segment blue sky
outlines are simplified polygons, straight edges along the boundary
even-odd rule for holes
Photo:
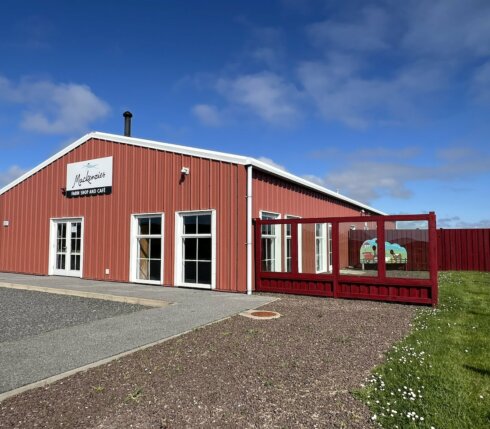
[[[322,1],[318,0],[224,1],[23,1],[3,0],[0,23],[0,186],[5,184],[91,130],[122,134],[122,111],[133,111],[133,136],[253,156],[269,162],[390,213],[416,213],[435,211],[441,227],[490,227],[490,4],[487,0],[381,1]]]

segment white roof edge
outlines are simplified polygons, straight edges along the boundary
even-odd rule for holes
[[[250,164],[255,167],[286,179],[317,191],[335,198],[349,203],[378,214],[382,215],[386,215],[388,214],[358,201],[350,198],[307,180],[288,172],[253,158],[249,158]]]
[[[343,201],[379,214],[384,215],[387,214],[357,201],[344,196],[300,177],[253,158],[216,151],[202,149],[156,141],[99,132],[90,132],[66,147],[4,187],[0,191],[1,195],[74,149],[92,138],[111,141],[136,146],[145,147],[193,156],[200,157],[242,165],[250,165],[275,175]]]

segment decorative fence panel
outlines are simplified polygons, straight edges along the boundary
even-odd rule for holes
[[[435,213],[415,215],[375,216],[263,220],[255,219],[255,290],[260,291],[343,298],[377,300],[418,304],[436,305],[438,297],[437,272],[437,235]]]

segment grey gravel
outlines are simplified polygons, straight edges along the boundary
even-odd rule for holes
[[[0,342],[0,394],[57,375],[172,336],[180,334],[203,325],[267,303],[275,299],[273,297],[220,292],[220,293],[202,290],[96,281],[46,276],[33,276],[5,273],[0,273],[0,281],[9,284],[23,284],[69,290],[93,292],[112,295],[161,300],[172,304],[159,308],[153,308],[101,319],[78,325],[65,327],[12,341]],[[46,299],[51,299],[54,295],[46,293]]]
[[[149,307],[118,302],[51,294],[32,291],[0,288],[0,343],[8,341],[14,341],[24,338],[35,336],[55,330],[89,323],[94,321],[127,314],[149,309]]]

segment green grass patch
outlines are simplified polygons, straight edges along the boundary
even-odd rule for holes
[[[424,308],[418,309],[413,324],[411,334],[391,349],[387,354],[385,363],[377,368],[361,390],[355,393],[371,408],[374,421],[386,428],[419,428],[453,429],[472,428],[490,428],[490,273],[472,272],[441,272],[439,278],[439,305],[436,309]]]

